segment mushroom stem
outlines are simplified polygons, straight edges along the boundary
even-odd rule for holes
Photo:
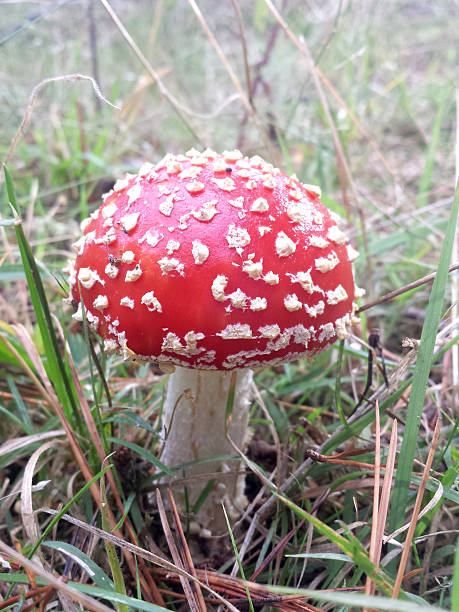
[[[204,527],[210,528],[213,533],[224,532],[226,527],[221,505],[223,500],[227,512],[231,519],[238,517],[247,503],[244,493],[245,477],[237,473],[241,467],[240,460],[224,460],[206,461],[213,457],[234,456],[234,450],[225,436],[225,413],[232,372],[193,370],[177,366],[175,371],[170,377],[163,412],[163,433],[166,439],[161,461],[168,467],[176,467],[189,462],[204,460],[204,462],[185,467],[178,472],[177,478],[185,477],[190,479],[187,485],[187,495],[191,506],[195,503],[209,480],[215,480],[214,486],[200,510],[197,518]],[[253,378],[252,369],[237,370],[232,417],[228,432],[235,444],[243,451],[248,441],[248,430],[251,382]],[[175,491],[175,500],[183,508],[184,496],[183,492]],[[195,476],[219,472],[222,476],[210,475],[208,480]]]

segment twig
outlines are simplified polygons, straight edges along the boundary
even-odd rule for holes
[[[434,272],[408,284],[398,289],[394,290],[375,300],[364,305],[357,310],[357,314],[358,314],[380,304],[391,300],[406,292],[428,283],[434,281],[437,272]],[[448,269],[449,273],[459,269],[459,262],[451,265]]]

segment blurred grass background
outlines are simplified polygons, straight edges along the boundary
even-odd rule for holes
[[[320,183],[326,204],[348,220],[352,242],[362,255],[356,263],[357,283],[367,290],[367,302],[436,270],[448,225],[457,166],[458,6],[454,1],[277,0],[276,6],[289,28],[290,39],[264,0],[199,1],[201,21],[187,0],[114,0],[110,4],[153,70],[146,71],[101,1],[73,0],[25,2],[4,0],[0,5],[0,158],[8,158],[24,229],[43,278],[50,308],[64,326],[83,391],[96,417],[98,432],[106,446],[108,437],[128,438],[147,462],[153,458],[164,377],[147,366],[135,370],[113,358],[102,364],[116,407],[107,406],[103,388],[91,372],[92,363],[83,336],[71,333],[70,314],[62,306],[66,276],[61,272],[79,233],[79,222],[98,206],[101,194],[125,171],[136,171],[143,161],[157,162],[167,151],[179,153],[190,148],[240,149],[247,155],[259,154],[306,183]],[[428,514],[417,534],[447,532],[419,542],[409,569],[424,569],[406,585],[407,591],[423,597],[425,602],[454,607],[450,593],[457,515],[457,362],[449,345],[457,342],[457,312],[450,308],[457,295],[450,276],[436,346],[437,357],[429,379],[419,437],[412,440],[412,451],[424,462],[431,444],[433,421],[438,413],[444,420],[435,468],[448,490],[439,511]],[[285,457],[278,469],[286,478],[304,458],[304,449],[329,443],[330,453],[342,443],[360,446],[373,437],[367,421],[353,431],[363,437],[332,437],[340,422],[331,416],[335,407],[336,350],[307,365],[302,363],[259,373],[258,383]],[[0,259],[0,324],[4,334],[36,372],[37,366],[24,350],[13,325],[24,324],[46,366],[49,346],[38,329],[17,244],[10,224],[11,214],[3,184]],[[49,432],[60,424],[9,347],[0,346],[0,407],[6,419],[0,423],[0,441]],[[368,328],[380,327],[390,372],[403,358],[400,341],[406,336],[419,339],[424,324],[430,285],[370,309],[363,319],[363,339]],[[320,506],[322,520],[331,525],[338,519],[350,524],[356,519],[354,497],[363,521],[371,519],[371,488],[339,488],[361,475],[336,466],[314,464],[303,475],[305,489],[323,493],[328,486],[341,492]],[[327,561],[305,561],[272,562],[262,575],[263,582],[327,588],[360,585],[361,574],[337,557]],[[346,414],[350,415],[366,380],[366,348],[356,342],[345,347],[338,395]],[[79,479],[68,451],[60,449],[40,472],[53,480],[53,494],[42,493],[42,504],[54,506],[73,498],[66,489],[68,473]],[[8,445],[0,456],[4,493],[10,493],[21,482],[31,454],[43,440],[24,441],[24,446],[13,452]],[[266,468],[277,460],[267,418],[256,403],[253,416],[254,443],[249,452]],[[49,82],[38,91],[30,119],[12,152],[9,148],[26,112],[32,89],[45,79],[74,73],[95,78],[103,95],[121,110],[105,105],[87,79]],[[256,563],[261,564],[270,550],[297,523],[285,507],[270,519],[268,536]],[[400,395],[411,379],[403,376],[384,406],[383,427],[386,445],[394,411],[404,424],[407,396]],[[12,529],[26,548],[34,542],[9,503],[0,510],[0,530]],[[136,501],[127,494],[123,498],[138,533],[150,531],[140,496]],[[102,469],[91,435],[82,428],[80,446],[95,473]],[[94,509],[88,496],[80,512],[89,521]],[[203,19],[219,44],[221,57],[203,29]],[[231,555],[227,550],[219,563],[212,558],[211,567],[224,567]],[[81,428],[81,416],[69,409],[67,418]],[[370,532],[363,526],[356,534],[366,546]],[[305,540],[301,536],[289,552],[301,552]],[[317,89],[318,78],[328,104],[329,116]],[[310,493],[303,493],[295,501],[308,507]],[[268,444],[268,455],[263,458],[261,442]],[[309,52],[316,67],[316,80],[308,58]],[[459,258],[456,242],[453,263]]]

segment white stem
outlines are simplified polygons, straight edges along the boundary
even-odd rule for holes
[[[225,413],[232,372],[194,370],[177,367],[175,371],[170,377],[163,412],[163,434],[167,437],[161,460],[167,467],[175,467],[188,462],[235,454],[225,435]],[[215,478],[215,484],[198,516],[200,523],[215,533],[226,530],[221,505],[222,500],[228,513],[233,519],[242,511],[247,502],[244,493],[244,477],[234,474]],[[237,370],[237,375],[231,423],[229,427],[229,435],[238,447],[244,450],[249,438],[248,429],[251,384],[253,376],[252,370]],[[239,460],[216,461],[197,463],[177,472],[177,478],[188,477],[187,491],[191,505],[196,501],[209,479],[192,477],[213,472],[235,472],[242,467]],[[173,490],[176,502],[183,508],[182,492],[178,488]]]

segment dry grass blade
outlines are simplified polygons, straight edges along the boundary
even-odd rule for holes
[[[380,435],[381,437],[380,424],[379,402],[377,401],[375,405],[375,449],[374,472],[373,510],[372,511],[372,523],[369,554],[370,561],[375,564],[376,560],[377,537],[379,513],[380,479],[381,458]],[[365,594],[369,595],[374,593],[375,589],[375,583],[367,576],[365,587]]]
[[[50,397],[47,390],[35,373],[29,366],[12,344],[0,333],[0,340],[11,354],[15,357],[18,362],[31,380],[33,382],[44,399],[48,404],[53,404],[54,399]],[[54,396],[55,399],[55,393]]]
[[[268,423],[270,432],[273,439],[276,450],[276,466],[282,466],[282,451],[279,436],[277,431],[272,417],[255,382],[252,382],[252,391],[256,400],[259,404]],[[276,483],[279,488],[280,484],[279,480],[281,475],[279,470],[277,470],[276,476]]]
[[[48,378],[39,353],[36,346],[24,325],[20,324],[14,324],[12,327],[25,349],[30,359],[46,389],[48,396],[52,396],[57,402],[57,397],[55,394],[54,388]]]
[[[13,438],[4,443],[0,447],[0,457],[35,443],[38,442],[42,442],[47,439],[65,435],[65,431],[62,429],[58,430],[54,430],[31,435],[18,438]]]
[[[401,557],[393,590],[392,597],[396,599],[398,597],[403,579],[408,558],[421,507],[422,499],[424,495],[427,481],[434,457],[438,441],[441,425],[441,420],[438,416],[431,445],[423,473],[416,500],[413,512]]]
[[[8,558],[13,559],[19,563],[25,568],[37,576],[44,579],[48,584],[58,591],[63,593],[69,597],[74,601],[80,603],[86,609],[96,612],[113,612],[113,608],[105,606],[94,599],[78,591],[53,574],[43,569],[34,561],[28,559],[23,555],[7,545],[0,540],[0,551],[5,554]]]
[[[57,318],[53,316],[60,338],[64,344],[73,379],[82,411],[92,440],[96,449],[102,466],[106,458],[105,453],[93,416],[83,392],[68,344],[65,340],[62,328]],[[164,603],[157,587],[154,583],[149,583],[140,570],[140,580],[145,593],[157,602],[164,606]],[[112,472],[109,469],[107,476],[114,497],[121,514],[124,514],[124,507]],[[128,553],[125,557],[134,580],[138,573],[133,557]],[[125,520],[124,524],[129,533],[132,541],[135,541],[135,534],[129,521]],[[108,516],[112,528],[116,525],[116,521],[112,511],[108,508]],[[116,533],[121,536],[122,532],[118,529]],[[100,495],[99,489],[96,485],[96,488]]]
[[[395,466],[398,427],[397,420],[393,420],[392,430],[388,452],[385,475],[379,503],[379,513],[377,521],[377,530],[375,536],[375,546],[373,562],[378,568],[380,561],[384,531],[387,517],[390,499],[390,494]]]
[[[430,501],[426,505],[419,514],[418,520],[422,518],[426,514],[436,506],[443,496],[444,491],[442,483],[438,481],[438,487],[435,493]],[[383,543],[391,541],[394,543],[394,538],[408,530],[411,523],[410,521],[395,531],[388,535],[383,538]]]
[[[181,557],[183,561],[184,567],[191,575],[197,578],[196,572],[188,545],[183,530],[176,505],[170,488],[168,488],[168,496],[178,540],[178,544],[181,549]],[[191,586],[195,591],[196,599],[201,611],[206,612],[206,606],[200,586],[197,582],[192,582]]]
[[[413,348],[400,362],[390,377],[389,382],[390,384],[389,389],[384,385],[374,392],[366,404],[362,406],[349,418],[348,423],[351,424],[355,422],[364,415],[372,408],[374,402],[378,399],[382,400],[388,395],[396,384],[402,380],[415,360],[417,355],[417,349]],[[245,536],[244,541],[239,551],[239,555],[241,563],[245,555],[252,539],[255,533],[259,528],[265,518],[276,504],[278,499],[275,495],[271,495],[257,510],[253,516]],[[292,488],[297,485],[298,481],[311,464],[312,460],[308,457],[283,483],[279,490],[280,493],[286,493]],[[335,436],[340,434],[344,430],[344,426],[340,426],[335,432]],[[319,453],[326,446],[326,442],[317,449]],[[391,480],[388,481],[390,487]]]
[[[255,580],[260,573],[264,572],[274,558],[279,555],[297,531],[299,531],[306,521],[306,519],[301,519],[301,521],[288,533],[279,541],[273,549],[266,557],[259,567],[255,570],[251,576],[251,581],[255,581]]]
[[[185,570],[185,567],[174,540],[166,514],[161,494],[159,489],[156,489],[156,499],[161,522],[168,546],[174,562],[176,566],[182,570]],[[187,599],[187,602],[190,607],[191,612],[199,612],[198,605],[190,582],[182,573],[179,577],[181,584]]]
[[[42,454],[51,448],[55,448],[57,440],[51,440],[39,447],[32,455],[28,461],[25,470],[21,490],[21,508],[22,522],[30,544],[35,545],[40,537],[39,529],[33,508],[32,495],[32,482],[38,460]]]
[[[57,415],[64,430],[73,454],[82,472],[87,483],[94,477],[85,456],[66,418],[61,405],[55,393],[52,385],[44,369],[38,352],[27,331],[22,325],[16,325],[14,329],[24,346],[29,356],[37,370],[43,378],[43,385],[23,361],[26,371],[31,373],[33,379],[52,407]],[[90,486],[91,493],[96,503],[100,509],[101,501],[99,486],[94,482]],[[127,553],[125,557],[132,575],[135,579],[138,572],[133,557]],[[146,593],[151,593],[150,585],[141,573],[140,578],[142,587]],[[123,507],[114,480],[112,474],[110,480],[114,492],[118,499],[121,510]],[[116,520],[111,509],[108,510],[110,523],[112,528],[116,526]],[[154,589],[155,600],[159,603],[163,603],[158,588]],[[105,453],[102,451],[101,463],[103,462]],[[6,339],[0,336],[5,344],[9,344]],[[62,338],[62,329],[58,326],[59,331]],[[98,438],[98,434],[94,424],[94,429]],[[92,415],[90,415],[89,424],[92,420]],[[99,444],[102,450],[102,446],[99,438]],[[131,529],[131,537],[133,537],[133,533]],[[120,531],[116,532],[121,535]],[[82,403],[85,404],[86,400]]]

